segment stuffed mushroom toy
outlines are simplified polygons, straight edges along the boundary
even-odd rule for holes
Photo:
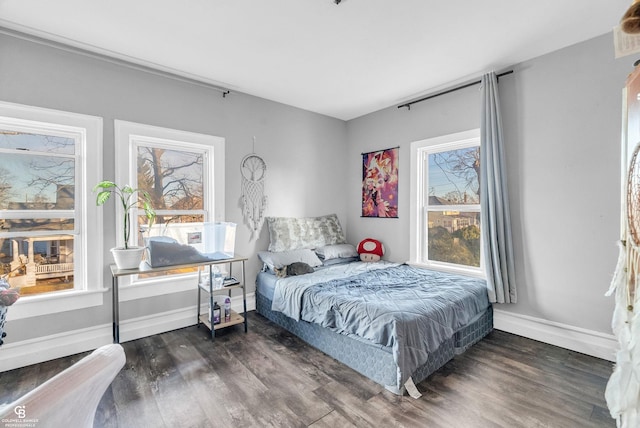
[[[365,262],[375,262],[380,260],[384,254],[384,248],[383,244],[379,241],[371,238],[366,238],[360,242],[357,248],[361,260]]]

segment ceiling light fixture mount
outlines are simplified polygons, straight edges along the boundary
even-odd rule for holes
[[[342,0],[334,0],[334,2],[336,5],[340,4]]]

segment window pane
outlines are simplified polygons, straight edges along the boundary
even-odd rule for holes
[[[29,311],[48,313],[74,308],[86,303],[92,305],[98,300],[83,293],[66,294],[63,290],[98,290],[102,285],[103,268],[100,263],[95,263],[102,250],[91,245],[102,231],[95,227],[101,224],[101,209],[96,207],[90,190],[94,184],[104,178],[98,176],[102,153],[98,153],[103,127],[102,118],[48,109],[2,103],[0,107],[0,227],[0,273],[11,273],[9,282],[21,289],[21,295],[63,294],[67,296],[60,300],[30,298]],[[79,201],[87,201],[83,204],[75,202],[76,190]],[[88,253],[79,249],[90,248]],[[85,263],[93,257],[93,263]]]
[[[438,211],[429,211],[428,216],[428,256],[429,260],[463,265],[467,266],[480,267],[480,214],[476,212]]]
[[[0,233],[17,232],[29,232],[52,231],[74,231],[74,218],[68,218],[44,219],[39,218],[23,219],[4,219],[0,218]]]
[[[204,214],[176,214],[166,215],[159,213],[156,218],[154,224],[159,225],[165,225],[162,227],[170,227],[171,224],[190,223],[198,223],[202,224],[204,221]],[[147,220],[145,216],[140,216],[139,220],[141,224],[146,224]]]
[[[480,166],[479,147],[472,147],[429,154],[428,159],[428,177],[429,205],[442,205],[479,204],[479,184],[478,177]]]
[[[12,287],[20,287],[20,295],[36,294],[70,289],[74,289],[74,237],[70,235],[53,235],[45,237],[0,238],[0,274],[4,275],[8,274],[8,280]]]
[[[73,155],[75,152],[75,139],[68,137],[63,137],[52,135],[27,133],[9,130],[0,127],[0,148],[6,149],[21,150],[32,152],[38,152],[62,154]]]
[[[11,154],[3,153],[0,157],[0,209],[17,210],[27,210],[74,209],[74,195],[75,163],[74,159],[26,154]]]
[[[137,156],[137,183],[138,187],[148,192],[151,196],[154,209],[159,210],[167,209],[176,210],[194,210],[203,208],[203,154],[185,151],[181,151],[159,148],[139,146]]]

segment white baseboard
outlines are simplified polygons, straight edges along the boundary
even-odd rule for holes
[[[13,343],[5,343],[0,350],[0,372],[27,366],[38,363],[95,349],[101,346],[112,342],[111,324],[80,329]]]
[[[610,361],[615,361],[615,353],[619,345],[614,336],[542,319],[494,309],[494,328]],[[14,369],[92,350],[112,342],[111,323],[3,345],[0,351],[0,372]],[[122,321],[120,325],[121,343],[148,336],[189,326],[195,324],[195,306],[180,309]],[[241,296],[233,296],[232,301],[232,309],[237,312],[243,312]],[[254,292],[247,296],[247,311],[255,310]]]
[[[92,350],[112,342],[112,327],[110,323],[101,325],[13,343],[6,343],[0,350],[0,372],[14,369]],[[195,306],[120,321],[120,340],[124,342],[189,326],[196,324]],[[243,312],[242,296],[233,296],[232,301],[232,309],[237,312]],[[254,293],[248,293],[247,298],[247,311],[255,310],[255,302]]]
[[[614,335],[593,331],[529,316],[499,310],[494,308],[494,328],[500,330],[564,348],[610,361],[615,361],[615,353],[618,347],[618,343]]]

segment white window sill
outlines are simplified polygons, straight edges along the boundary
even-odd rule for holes
[[[7,313],[7,319],[10,321],[75,310],[104,305],[105,294],[107,294],[107,299],[111,299],[111,291],[109,287],[96,290],[86,291],[65,291],[21,297],[10,309]],[[164,295],[189,291],[197,289],[197,274],[186,274],[178,276],[170,276],[153,280],[140,281],[130,285],[123,286],[122,277],[119,285],[119,298],[120,302],[147,298]]]
[[[9,321],[34,317],[56,313],[81,309],[103,305],[104,298],[104,294],[111,290],[104,288],[99,290],[82,291],[72,290],[21,297],[15,304],[11,306],[7,313],[7,318]]]

